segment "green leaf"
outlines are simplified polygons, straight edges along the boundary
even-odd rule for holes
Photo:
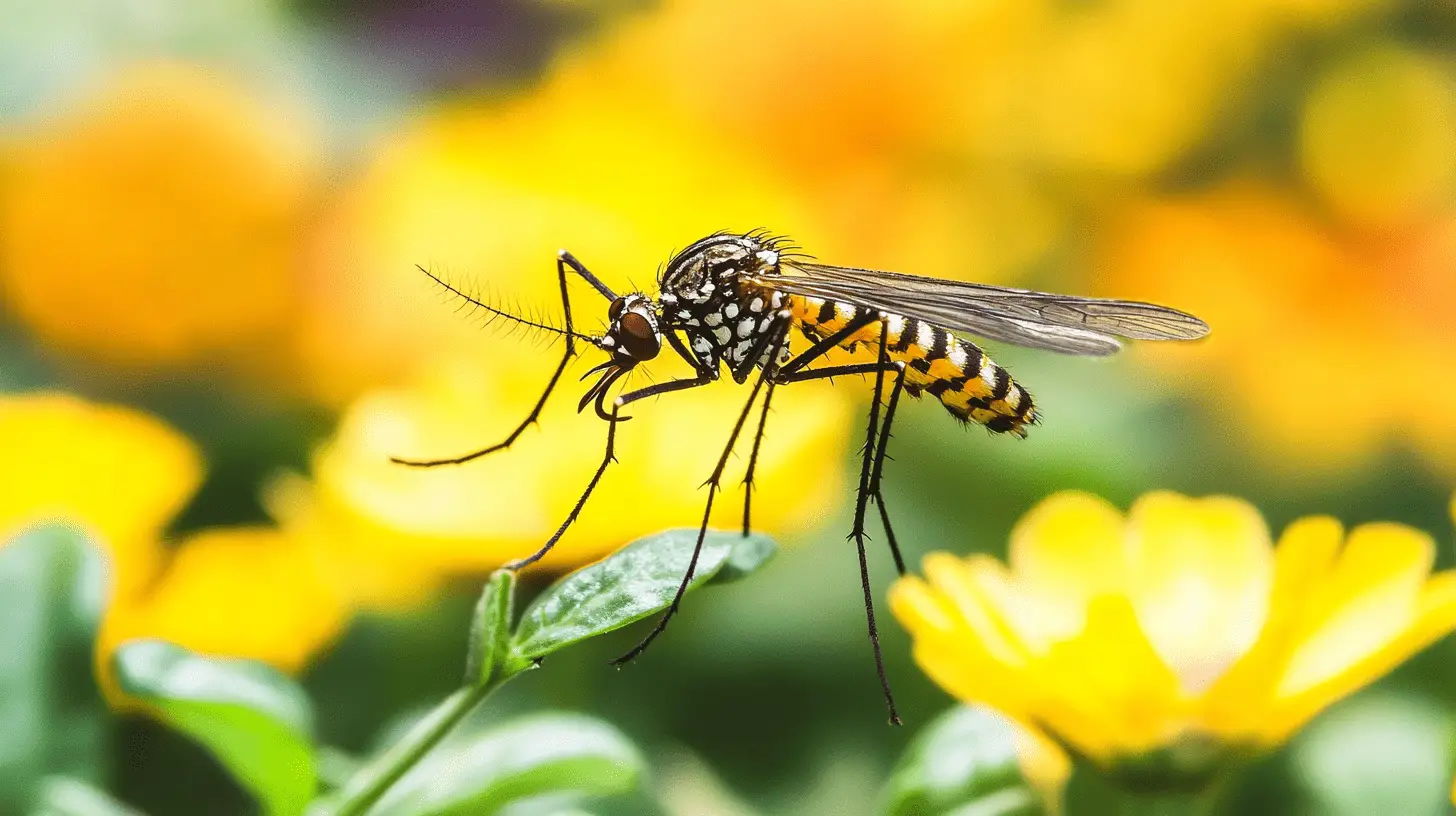
[[[264,813],[274,816],[301,814],[317,789],[316,761],[311,737],[312,713],[309,700],[295,683],[271,667],[252,661],[206,657],[162,641],[142,640],[124,643],[112,657],[121,689],[145,703],[162,721],[202,743],[258,799]]]
[[[772,538],[761,534],[751,534],[747,536],[739,536],[735,542],[724,566],[711,580],[711,584],[725,584],[743,579],[760,569],[777,555],[778,546]]]
[[[139,812],[117,801],[104,792],[83,781],[68,777],[48,777],[43,781],[38,804],[31,816],[140,816]]]
[[[502,680],[530,666],[530,662],[513,656],[509,647],[511,634],[510,630],[514,599],[515,573],[509,570],[497,570],[488,581],[475,610],[468,645],[466,672],[466,684],[483,686],[496,680]]]
[[[981,707],[959,706],[936,720],[915,737],[890,778],[881,812],[887,816],[1039,816],[1046,812],[1041,797],[1024,779],[1013,741],[1015,727],[996,712]]]
[[[538,658],[573,643],[617,629],[668,608],[687,569],[698,534],[697,528],[683,528],[660,533],[631,543],[601,561],[570,574],[543,592],[524,613],[513,639],[513,652],[524,659]],[[718,575],[743,537],[737,532],[708,531],[689,589],[700,585]],[[751,538],[740,555],[745,566],[763,557],[755,538]]]
[[[637,786],[645,774],[645,764],[639,752],[626,737],[609,724],[584,715],[557,713],[536,714],[449,740],[397,782],[371,812],[371,816],[469,816],[495,813],[512,802],[555,792],[568,792],[586,796],[607,796],[629,792]]]
[[[0,722],[5,737],[0,742],[0,812],[17,812],[33,801],[44,775],[61,774],[94,780],[102,775],[107,710],[95,685],[93,668],[95,641],[107,595],[106,560],[83,533],[69,525],[49,524],[31,529],[0,547],[0,645]]]

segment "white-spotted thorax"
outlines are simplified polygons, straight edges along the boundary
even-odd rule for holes
[[[753,367],[767,364],[773,344],[769,334],[788,296],[748,284],[741,279],[746,275],[778,275],[780,254],[773,241],[750,235],[718,234],[700,240],[673,257],[662,271],[660,302],[664,331],[681,331],[702,369],[716,372],[721,364],[726,364],[741,383]],[[787,360],[789,350],[784,346],[780,354]],[[751,356],[755,358],[752,365],[744,365]]]

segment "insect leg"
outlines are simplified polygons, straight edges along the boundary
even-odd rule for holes
[[[753,480],[761,444],[763,439],[772,397],[776,383],[774,379],[768,379],[767,388],[751,453],[743,481],[744,489],[743,536],[749,536],[751,528],[751,500],[754,487]]]
[[[605,454],[601,463],[581,496],[564,522],[545,544],[530,556],[504,564],[505,569],[517,570],[539,561],[552,549],[576,519],[610,463],[615,461],[614,448],[616,428],[623,418],[618,417],[619,408],[635,400],[664,393],[689,389],[710,383],[714,380],[706,373],[700,372],[698,378],[675,380],[656,384],[619,396],[614,402],[608,418],[609,427]]]
[[[712,474],[704,484],[709,490],[703,517],[689,565],[670,605],[644,639],[626,653],[611,661],[612,665],[620,666],[636,658],[664,631],[668,623],[678,610],[682,599],[694,575],[705,537],[715,495],[720,488],[721,478],[737,439],[741,433],[761,388],[773,372],[772,364],[764,367],[755,382],[749,398],[739,416]],[[772,360],[776,358],[786,338],[789,322],[788,315],[782,315],[772,330],[774,339]]]
[[[709,368],[708,364],[695,352],[690,349],[682,340],[676,331],[668,331],[663,334],[671,347],[687,362],[695,369],[701,371]]]
[[[563,264],[569,266],[591,285],[608,301],[613,301],[617,299],[617,295],[570,253],[564,249],[558,251],[558,265]]]
[[[903,365],[888,361],[886,344],[887,334],[882,323],[879,346],[879,362],[850,364],[806,371],[796,371],[780,378],[781,383],[798,382],[840,375],[864,374],[875,373],[876,379],[857,494],[854,526],[850,536],[856,543],[869,634],[879,677],[892,724],[901,725],[885,670],[878,632],[864,542],[864,517],[868,499],[875,450],[877,450],[880,400],[885,372],[891,370],[903,377]]]
[[[414,460],[391,457],[391,462],[412,467],[423,468],[464,463],[510,447],[527,427],[537,422],[539,415],[571,359],[576,354],[574,329],[568,291],[567,276],[568,267],[578,273],[606,297],[614,299],[614,295],[572,255],[564,250],[558,254],[557,266],[560,290],[565,316],[565,351],[541,395],[526,418],[500,443],[457,457],[433,460]]]
[[[777,371],[781,383],[785,381],[782,377],[794,375],[810,363],[819,358],[854,334],[879,318],[876,313],[867,311],[837,331],[817,342],[808,349],[782,366]]]
[[[610,463],[615,460],[614,452],[615,434],[619,422],[611,421],[608,425],[606,448],[602,461],[582,494],[566,519],[545,544],[530,556],[506,563],[503,568],[511,570],[518,570],[538,561],[551,550],[578,516]],[[616,412],[614,408],[612,413],[614,417]]]
[[[891,437],[891,427],[904,386],[906,375],[906,365],[902,362],[896,362],[897,374],[895,383],[888,402],[876,452],[874,464],[870,480],[870,495],[874,498],[898,573],[903,576],[906,572],[903,558],[891,525],[882,490],[881,480],[887,447]]]

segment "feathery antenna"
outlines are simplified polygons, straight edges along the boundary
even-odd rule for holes
[[[524,327],[560,335],[570,335],[578,339],[594,343],[597,338],[577,332],[569,332],[564,329],[544,322],[540,319],[513,313],[485,302],[478,296],[467,292],[452,284],[418,263],[416,267],[449,294],[461,300],[474,311],[484,311],[490,315],[487,324],[497,319],[504,319]]]

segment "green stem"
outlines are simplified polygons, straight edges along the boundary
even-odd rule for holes
[[[429,713],[400,740],[356,774],[338,795],[339,804],[330,811],[331,816],[362,816],[406,773],[491,693],[514,675],[507,675],[483,684],[459,689]]]

